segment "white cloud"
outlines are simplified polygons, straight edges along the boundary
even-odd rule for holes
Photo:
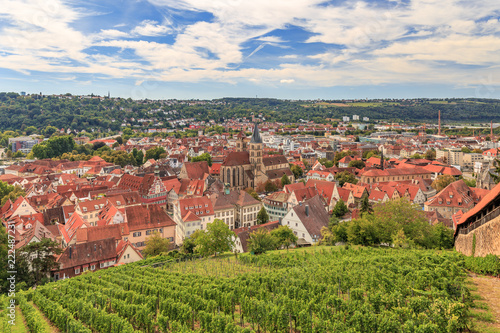
[[[110,38],[114,39],[121,38],[125,38],[129,37],[129,34],[125,32],[119,30],[113,29],[108,29],[106,30],[101,30],[99,34],[97,34],[97,38],[105,39]]]
[[[286,42],[280,37],[274,36],[264,36],[266,37],[261,37],[257,38],[257,40],[266,42],[275,43],[282,43]]]
[[[6,23],[0,31],[0,67],[27,73],[33,71],[65,73],[101,74],[113,78],[131,78],[139,85],[150,78],[162,81],[197,82],[202,80],[229,82],[249,81],[258,84],[286,84],[318,86],[379,84],[404,82],[477,83],[482,72],[494,68],[500,49],[500,23],[498,19],[500,4],[497,0],[484,0],[480,2],[412,0],[406,4],[395,2],[392,8],[384,8],[377,3],[351,0],[338,4],[323,5],[323,0],[229,0],[150,0],[160,12],[189,10],[212,13],[213,20],[196,22],[174,27],[168,19],[161,22],[147,19],[124,33],[124,24],[117,24],[111,29],[103,29],[93,34],[77,30],[74,23],[84,15],[62,0],[54,0],[50,2],[3,0],[0,9],[0,18]],[[292,41],[294,36],[277,37],[272,34],[275,29],[287,29],[291,24],[313,33],[306,43],[323,43],[316,53],[301,54]],[[293,54],[278,53],[272,63],[265,63],[267,69],[242,67],[245,62],[254,64],[258,56],[257,52],[267,45],[288,47]],[[164,36],[171,33],[176,39],[172,44],[147,41],[145,37]],[[263,42],[246,56],[249,51],[245,48],[251,40]],[[96,47],[108,48],[109,52],[95,53]],[[114,52],[116,48],[133,52]],[[443,61],[452,64],[443,67]]]
[[[159,25],[157,21],[144,20],[141,24],[135,27],[131,32],[132,34],[142,36],[161,36],[169,33],[171,30],[170,28],[164,25]]]

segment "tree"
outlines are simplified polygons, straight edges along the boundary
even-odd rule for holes
[[[412,155],[408,158],[413,159],[422,159],[423,157],[423,156],[417,153],[416,153]]]
[[[195,252],[196,244],[195,239],[192,237],[186,237],[183,242],[183,243],[180,248],[180,252],[184,254],[192,254]]]
[[[471,149],[468,149],[470,148],[464,146],[464,147],[461,148],[461,151],[464,153],[472,153]]]
[[[456,181],[454,177],[450,175],[440,175],[432,182],[431,187],[435,189],[438,193],[452,183]]]
[[[436,157],[436,151],[433,149],[427,149],[425,153],[424,158],[430,160],[434,160]]]
[[[144,251],[143,249],[143,254],[147,257],[156,256],[169,251],[170,247],[170,242],[167,238],[163,238],[159,232],[155,231],[151,236],[146,239],[146,245]]]
[[[256,191],[252,188],[248,188],[244,190],[249,194],[255,199],[261,201],[261,199]]]
[[[302,168],[297,165],[292,165],[291,168],[292,173],[294,174],[294,178],[296,179],[300,178],[303,174],[303,172]]]
[[[433,244],[435,248],[443,248],[448,249],[453,247],[454,243],[454,234],[453,230],[447,227],[441,222],[437,223],[439,224],[434,225],[432,229],[433,237]]]
[[[221,253],[226,251],[230,251],[234,246],[234,241],[235,233],[229,229],[229,228],[223,221],[219,219],[215,219],[214,222],[207,224],[207,230],[205,231],[200,230],[197,234],[195,238],[196,247],[195,251],[205,256],[213,253],[216,257],[217,253]]]
[[[267,181],[266,182],[264,188],[266,192],[273,192],[277,190],[278,189],[276,185],[276,184],[269,180]]]
[[[281,186],[284,187],[286,185],[291,184],[291,182],[289,178],[286,174],[283,174],[282,178],[281,179]]]
[[[360,212],[362,213],[366,213],[370,214],[373,213],[373,210],[371,202],[370,203],[368,195],[364,195],[361,201]]]
[[[8,281],[7,278],[8,276],[7,271],[9,271],[8,266],[8,251],[9,247],[7,230],[2,222],[0,222],[0,294],[6,293]]]
[[[50,137],[59,130],[56,127],[48,125],[43,130],[42,128],[41,134],[45,136],[46,138]]]
[[[26,127],[25,131],[26,135],[30,135],[35,133],[37,132],[37,128],[34,126],[29,126],[27,127]]]
[[[250,233],[248,241],[248,249],[255,254],[259,254],[264,253],[267,251],[276,249],[278,241],[266,228],[261,228],[251,233]]]
[[[12,188],[14,189],[11,191],[6,195],[2,197],[1,202],[2,207],[9,199],[13,202],[19,197],[21,196],[25,196],[26,194],[23,188],[18,185],[16,185]]]
[[[279,227],[271,231],[271,235],[275,237],[277,241],[277,246],[279,247],[284,246],[287,250],[291,244],[295,244],[296,243],[298,239],[297,237],[292,230],[287,226],[279,226]]]
[[[325,158],[320,158],[322,159],[318,159],[318,163],[319,162],[324,166],[327,168],[333,167],[333,161],[331,161]]]
[[[347,207],[342,199],[339,199],[333,209],[333,215],[334,215],[339,218],[345,215],[348,211],[348,207]]]
[[[258,213],[257,216],[257,224],[263,224],[268,222],[269,220],[269,216],[265,208],[263,206]]]
[[[208,161],[207,162],[210,167],[212,164],[212,159],[210,154],[208,153],[204,153],[200,155],[192,158],[191,161],[192,162]]]
[[[365,163],[363,161],[359,160],[351,160],[353,161],[349,162],[348,167],[354,167],[358,169],[363,169],[365,167]]]
[[[349,183],[356,184],[358,181],[353,174],[347,171],[344,171],[340,172],[335,175],[335,179],[339,182],[339,186],[341,187],[345,184],[343,183]]]
[[[49,139],[33,146],[32,150],[33,154],[37,159],[41,159],[58,157],[65,153],[68,153],[73,151],[75,147],[75,142],[71,136],[56,136]]]
[[[145,160],[153,159],[156,160],[167,157],[166,156],[166,152],[164,148],[160,146],[154,148],[152,148],[146,151]]]
[[[59,263],[56,262],[56,255],[61,254],[62,250],[59,246],[58,242],[53,241],[48,238],[44,238],[38,242],[32,242],[26,245],[19,250],[19,256],[17,260],[20,260],[19,265],[26,265],[30,268],[31,274],[35,284],[43,283],[52,270],[59,268]]]

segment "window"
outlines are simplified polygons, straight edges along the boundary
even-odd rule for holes
[[[95,265],[91,265],[90,268],[92,271],[95,270]]]
[[[75,275],[80,274],[80,268],[76,268],[78,269],[75,269]]]
[[[84,267],[83,269],[83,273],[84,272],[88,271],[88,267]]]
[[[134,232],[133,235],[133,237],[139,237],[143,234],[140,232]]]

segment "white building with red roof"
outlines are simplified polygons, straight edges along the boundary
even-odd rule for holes
[[[174,204],[174,220],[177,225],[176,228],[176,242],[178,245],[182,244],[185,237],[189,237],[197,230],[206,230],[207,223],[212,223],[215,217],[213,206],[211,201],[208,197],[205,196],[201,197],[196,197],[180,199]]]

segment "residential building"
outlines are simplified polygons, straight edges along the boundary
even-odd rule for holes
[[[176,222],[158,205],[153,204],[149,205],[131,206],[125,208],[129,233],[128,239],[124,237],[123,240],[128,240],[138,249],[142,251],[145,247],[147,238],[157,231],[160,234],[162,238],[167,238],[174,246],[176,239]]]
[[[299,239],[297,244],[306,245],[313,245],[320,241],[321,237],[321,228],[328,226],[329,220],[329,216],[324,206],[323,201],[319,196],[316,196],[297,205],[290,210],[282,220],[282,224],[289,227]]]
[[[212,223],[215,218],[213,206],[209,197],[205,196],[201,197],[197,197],[180,199],[174,204],[173,214],[176,225],[176,244],[178,245],[182,244],[185,237],[189,237],[197,230],[206,230],[207,223]]]

